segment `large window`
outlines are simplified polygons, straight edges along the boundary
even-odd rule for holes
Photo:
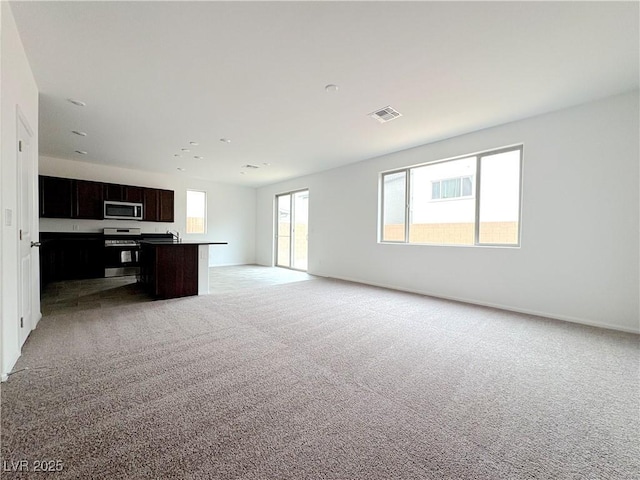
[[[518,146],[406,168],[382,174],[381,228],[380,239],[384,242],[450,245],[496,245],[519,246],[522,146]]]
[[[202,191],[195,191],[187,190],[187,204],[186,202],[187,218],[186,233],[191,234],[202,234],[206,233],[206,193]]]

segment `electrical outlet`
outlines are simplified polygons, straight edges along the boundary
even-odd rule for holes
[[[78,231],[79,229],[79,225],[77,224],[73,224],[72,228],[74,232],[75,231]]]
[[[10,209],[5,209],[5,226],[11,226],[12,224],[12,210]]]

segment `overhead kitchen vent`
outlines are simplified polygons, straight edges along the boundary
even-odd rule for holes
[[[247,164],[242,167],[242,168],[251,169],[257,169],[260,167],[255,165],[249,164]]]
[[[381,123],[386,123],[403,115],[397,111],[393,108],[389,106],[383,108],[373,112],[367,115],[377,120]]]

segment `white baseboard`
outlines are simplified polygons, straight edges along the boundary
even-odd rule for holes
[[[36,330],[35,329],[42,318],[42,314],[39,310],[35,316],[35,322],[34,322],[32,330]]]
[[[403,288],[387,284],[372,282],[346,277],[331,276],[314,273],[313,275],[369,285],[383,288],[428,296],[438,298],[476,305],[489,307],[503,310],[532,315],[573,323],[589,326],[613,330],[629,333],[640,334],[640,328],[636,329],[621,327],[617,325],[601,322],[597,322],[548,312],[532,310],[500,304],[480,301],[472,299],[451,296],[447,296],[432,292]]]
[[[20,354],[14,357],[16,358],[11,359],[9,363],[6,367],[6,371],[1,373],[0,376],[0,380],[1,382],[5,382],[8,378],[9,374],[13,369],[16,363],[20,356]]]
[[[8,380],[9,374],[14,367],[17,361],[21,355],[21,351],[10,363],[7,369],[7,373],[3,372],[0,376],[0,382],[4,382]],[[31,331],[35,330],[39,322],[42,318],[42,314],[39,310],[34,316],[35,320]]]

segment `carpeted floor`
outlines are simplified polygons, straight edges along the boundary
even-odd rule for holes
[[[2,440],[3,478],[124,479],[637,479],[640,472],[639,336],[326,279],[226,292],[200,297],[124,305],[46,316],[30,337],[13,375],[2,386]],[[52,474],[7,472],[22,459],[32,471],[36,460],[60,460],[62,471]]]

